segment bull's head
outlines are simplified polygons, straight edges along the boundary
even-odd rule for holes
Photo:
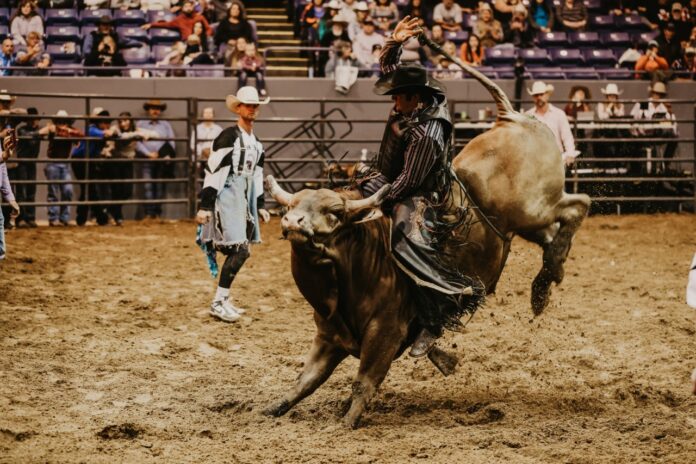
[[[272,176],[266,176],[266,187],[269,192],[278,203],[288,208],[287,212],[280,221],[284,236],[294,243],[304,243],[321,244],[326,242],[329,237],[343,226],[370,221],[383,217],[379,206],[391,187],[387,184],[370,197],[362,199],[348,199],[345,194],[326,189],[312,190],[303,190],[293,194],[283,190]]]

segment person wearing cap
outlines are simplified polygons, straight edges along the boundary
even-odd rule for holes
[[[31,107],[27,109],[27,116],[23,122],[17,126],[17,143],[16,152],[19,163],[16,178],[19,181],[36,181],[36,162],[21,162],[22,159],[33,160],[38,158],[40,151],[40,144],[39,125],[40,119],[32,116],[38,116],[37,108]],[[16,196],[19,203],[35,203],[36,185],[32,184],[16,184]],[[38,226],[35,221],[35,206],[23,206],[21,213],[15,220],[15,223],[19,228],[23,222],[28,227],[34,228]]]
[[[176,136],[170,123],[160,119],[162,112],[166,110],[167,105],[157,99],[151,99],[142,106],[149,116],[149,120],[141,120],[136,123],[137,128],[157,133],[160,140],[144,140],[137,143],[136,151],[139,156],[150,160],[169,159],[175,157],[175,145],[173,140]],[[170,163],[159,162],[147,162],[141,164],[141,176],[146,179],[174,178],[174,173]],[[143,185],[145,200],[159,200],[166,197],[166,183],[148,182]],[[156,219],[162,215],[162,204],[151,203],[144,206],[145,219]]]
[[[151,28],[168,28],[177,30],[180,34],[182,40],[186,40],[193,32],[194,26],[197,22],[202,22],[207,36],[211,36],[213,32],[206,18],[201,14],[194,11],[194,0],[184,0],[181,8],[181,12],[173,19],[169,21],[159,21],[143,24],[140,28],[147,30]]]
[[[89,55],[92,51],[95,45],[100,44],[105,36],[110,36],[116,44],[118,50],[119,38],[113,26],[113,21],[110,15],[102,15],[97,22],[97,29],[92,31],[84,38],[83,50],[83,55]]]
[[[444,263],[444,257],[435,247],[435,243],[445,237],[449,230],[441,206],[448,194],[452,179],[450,160],[451,138],[453,128],[443,85],[428,75],[427,70],[419,64],[399,64],[403,43],[424,32],[419,25],[419,18],[405,17],[396,27],[391,37],[387,40],[380,56],[382,76],[375,85],[375,94],[390,96],[395,103],[387,121],[374,170],[358,180],[358,189],[365,198],[389,183],[391,188],[384,198],[383,208],[392,218],[392,253],[399,267],[418,284],[420,295],[428,302],[417,316],[423,329],[417,336],[409,355],[416,357],[424,356],[432,349],[443,328],[460,327],[459,318],[476,304],[463,294],[473,289],[477,299],[479,287],[472,280],[456,272]]]
[[[91,52],[85,56],[84,63],[84,67],[95,67],[104,69],[91,69],[86,72],[87,75],[102,76],[119,76],[123,73],[121,69],[108,69],[111,68],[122,68],[128,66],[119,49],[118,44],[114,39],[112,35],[104,35],[96,47],[93,47]]]
[[[689,45],[685,47],[683,55],[672,63],[672,69],[677,72],[676,75],[677,78],[693,79],[696,72],[696,46]]]
[[[664,77],[664,72],[669,70],[669,65],[666,59],[660,55],[659,48],[659,44],[653,40],[648,43],[647,51],[638,59],[635,65],[635,70],[638,71],[635,75],[636,79],[660,79]]]
[[[72,180],[69,165],[64,161],[71,157],[73,148],[78,142],[77,138],[84,137],[84,133],[79,129],[72,127],[74,121],[65,110],[59,110],[47,125],[39,130],[40,136],[48,136],[47,157],[53,161],[45,165],[44,172],[47,180],[63,181],[60,183],[48,184],[48,202],[71,202],[73,198],[73,185],[68,182]],[[49,226],[69,225],[70,213],[70,206],[66,205],[48,207]],[[55,138],[66,138],[69,140],[59,140]]]
[[[667,20],[660,21],[660,28],[663,29],[670,24],[671,26],[675,40],[679,43],[688,40],[692,25],[691,21],[688,18],[688,10],[681,5],[683,4],[679,2],[675,2],[671,4],[669,16]]]
[[[258,116],[260,106],[269,103],[269,98],[261,100],[255,88],[249,86],[240,88],[237,94],[226,96],[226,108],[240,117],[236,125],[224,130],[213,142],[213,151],[208,160],[200,206],[195,220],[203,226],[203,243],[209,243],[226,257],[220,272],[218,286],[210,308],[210,315],[226,322],[235,322],[246,311],[233,304],[230,289],[233,281],[250,254],[249,243],[259,243],[261,239],[259,223],[259,216],[267,223],[271,216],[264,208],[263,173],[264,157],[263,147],[254,134],[254,123]]]
[[[579,153],[575,148],[575,142],[566,113],[549,102],[550,96],[554,90],[553,86],[540,81],[535,81],[531,89],[527,89],[528,93],[533,97],[535,106],[524,113],[532,116],[547,125],[552,132],[555,138],[563,160],[568,165],[572,164]]]
[[[659,54],[666,59],[669,65],[670,65],[681,56],[681,40],[677,38],[676,33],[675,25],[673,22],[669,22],[662,27],[661,32],[655,41],[656,41],[659,47]]]
[[[454,0],[442,0],[442,2],[436,5],[433,11],[433,22],[441,26],[446,32],[458,32],[462,30],[463,13],[460,5],[454,2]]]
[[[587,25],[588,16],[587,9],[582,0],[562,0],[560,4],[557,7],[556,17],[562,27],[562,29],[568,32],[583,31]]]
[[[504,42],[513,44],[515,47],[528,48],[533,46],[536,34],[529,21],[526,7],[521,3],[517,3],[512,9],[512,15],[509,21],[504,24]]]
[[[376,32],[376,25],[373,19],[368,16],[363,23],[363,29],[355,38],[353,42],[353,49],[357,59],[360,63],[361,68],[371,68],[373,63],[372,49],[375,45],[384,46],[385,42],[384,36]]]
[[[655,81],[648,87],[649,97],[647,102],[636,103],[629,114],[635,119],[640,120],[658,120],[671,122],[663,129],[646,129],[640,128],[635,131],[635,135],[649,137],[676,138],[678,134],[678,129],[676,119],[669,103],[664,101],[667,96],[667,88],[664,82],[659,81]],[[665,144],[664,158],[672,158],[676,152],[677,148],[677,141],[667,141]],[[648,143],[643,147],[654,149],[653,153],[657,153],[657,149],[660,144]]]
[[[336,42],[349,42],[351,41],[347,31],[348,22],[341,12],[338,13],[331,18],[329,29],[320,42],[320,46],[336,50],[335,45]],[[319,73],[315,72],[315,75],[320,76],[325,76],[325,69],[326,65],[333,53],[331,55],[328,51],[320,52],[320,55],[318,64],[319,68]]]
[[[478,18],[473,27],[472,32],[479,37],[484,48],[490,48],[496,45],[502,41],[504,36],[502,25],[498,20],[494,19],[492,9],[488,3],[482,2],[479,8]]]

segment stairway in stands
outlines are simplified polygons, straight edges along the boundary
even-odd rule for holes
[[[293,22],[288,18],[287,9],[288,0],[252,0],[246,2],[248,19],[256,21],[260,53],[269,47],[280,46],[300,46],[300,40],[295,38],[293,34]],[[300,56],[300,51],[279,50],[267,52],[267,76],[308,76],[308,66],[307,59]]]

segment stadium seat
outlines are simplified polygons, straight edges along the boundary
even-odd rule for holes
[[[514,48],[510,47],[493,47],[485,50],[485,62],[487,66],[496,65],[512,65],[516,58],[516,52]]]
[[[0,25],[5,25],[9,24],[10,14],[10,12],[8,8],[0,8]]]
[[[96,31],[98,26],[94,25],[85,25],[80,28],[81,34],[82,37],[85,38],[90,35],[92,31]]]
[[[147,22],[146,14],[140,10],[116,10],[114,14],[114,21],[117,26],[124,26],[141,25]]]
[[[599,73],[593,68],[581,67],[583,68],[565,68],[563,69],[566,79],[573,80],[571,79],[586,80],[596,80],[600,78]]]
[[[4,39],[9,36],[9,26],[5,25],[0,25],[0,38]]]
[[[74,42],[79,43],[81,39],[79,29],[75,26],[48,26],[46,29],[46,43],[57,43]]]
[[[584,57],[579,49],[559,49],[551,51],[551,60],[554,65],[567,66],[578,66],[583,65],[585,61]]]
[[[118,27],[116,30],[120,37],[138,41],[146,43],[149,42],[149,37],[147,31],[137,26],[126,26],[122,27]]]
[[[76,45],[73,53],[64,51],[62,44],[47,44],[46,50],[49,54],[54,62],[74,62],[78,61],[81,57],[80,46]]]
[[[601,0],[582,0],[585,5],[587,9],[590,14],[591,15],[601,11],[602,9],[602,4]]]
[[[548,66],[550,63],[550,59],[547,50],[539,48],[535,48],[531,49],[519,49],[519,57],[522,58],[527,66],[530,67]]]
[[[133,48],[122,50],[122,54],[124,59],[128,65],[140,65],[149,63],[151,58],[151,51],[149,46],[145,45],[139,48]]]
[[[94,25],[98,22],[101,17],[106,15],[111,17],[111,10],[107,9],[87,10],[85,9],[80,12],[80,21],[82,25]]]
[[[551,79],[556,79],[561,80],[565,79],[565,75],[563,69],[559,67],[548,67],[544,68],[540,67],[538,68],[534,68],[528,69],[533,79],[538,79],[542,80]]]
[[[83,67],[82,63],[56,63],[49,71],[49,75],[54,76],[80,76],[84,74]],[[56,69],[59,67],[64,69]]]
[[[155,44],[171,44],[180,40],[180,34],[176,31],[168,29],[160,28],[153,28],[148,31],[149,33],[150,42],[154,45]]]
[[[607,49],[598,48],[596,49],[588,50],[585,57],[585,61],[589,66],[600,67],[611,67],[615,65],[617,60],[616,56],[614,54],[613,50]]]
[[[610,15],[594,15],[589,18],[590,29],[595,31],[608,30],[613,30],[615,27],[614,16]]]
[[[656,40],[659,35],[660,35],[660,31],[658,30],[654,30],[656,31],[651,31],[641,32],[635,33],[635,38],[641,42],[642,43],[646,44],[652,40]]]
[[[171,48],[169,45],[158,44],[152,46],[152,57],[155,62],[162,61],[166,55],[170,52]]]
[[[445,38],[450,41],[458,45],[465,41],[468,37],[468,32],[460,30],[460,31],[455,32],[451,32],[449,31],[444,33]]]
[[[169,21],[175,18],[175,14],[171,13],[172,12],[161,10],[156,11],[147,11],[147,22],[150,23],[158,21]]]
[[[640,15],[622,15],[616,18],[615,23],[618,30],[623,31],[644,31],[649,29],[649,26]]]
[[[569,46],[567,34],[564,32],[549,32],[547,33],[542,33],[539,38],[539,45],[545,48],[548,47],[565,47]]]
[[[601,44],[600,39],[598,32],[583,32],[574,32],[569,34],[569,39],[573,46],[578,47],[593,47]]]
[[[44,18],[45,25],[50,26],[78,26],[79,24],[76,11],[72,9],[47,9]]]
[[[603,34],[602,39],[603,44],[607,47],[614,48],[624,48],[630,46],[632,42],[630,34],[626,32],[607,32]]]

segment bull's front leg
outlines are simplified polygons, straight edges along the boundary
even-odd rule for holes
[[[351,405],[343,420],[345,425],[352,428],[357,428],[367,405],[377,391],[386,376],[407,332],[396,327],[389,328],[387,324],[373,323],[368,330],[362,341],[358,375],[352,386]]]
[[[311,394],[328,379],[331,374],[338,365],[348,354],[340,347],[318,335],[314,339],[313,345],[308,354],[303,371],[300,375],[294,387],[282,400],[263,411],[265,415],[278,417],[283,415],[303,399]]]

